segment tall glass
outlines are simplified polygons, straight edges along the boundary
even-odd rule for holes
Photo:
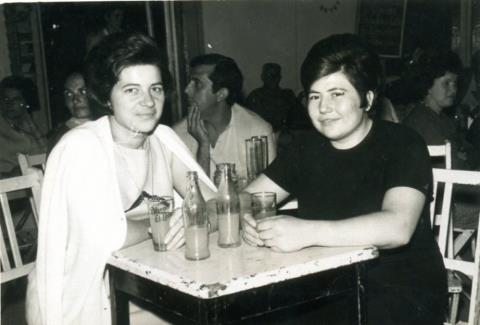
[[[166,234],[167,234],[170,227],[169,225],[170,219],[174,210],[174,202],[173,197],[169,196],[153,196],[148,199],[148,212],[150,223],[151,230],[152,234],[152,238],[153,246],[155,251],[167,251],[167,245],[165,241]]]
[[[248,180],[249,182],[256,178],[257,173],[256,170],[255,153],[255,149],[253,139],[246,139],[245,142],[246,157],[247,173]]]
[[[265,219],[276,215],[277,211],[276,193],[272,192],[259,192],[255,193],[252,193],[251,197],[252,211],[252,215],[254,219],[259,220]]]

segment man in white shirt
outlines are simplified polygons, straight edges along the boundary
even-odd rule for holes
[[[212,179],[215,168],[215,164],[228,162],[235,163],[238,177],[247,179],[245,140],[255,136],[268,136],[269,163],[276,157],[276,149],[272,127],[257,114],[239,105],[243,83],[243,77],[236,63],[231,58],[218,54],[208,54],[194,57],[190,62],[191,72],[190,81],[185,90],[189,104],[188,116],[172,127],[196,157],[197,161]]]

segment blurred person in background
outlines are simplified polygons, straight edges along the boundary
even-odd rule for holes
[[[68,110],[71,116],[67,121],[58,125],[55,129],[51,130],[47,136],[48,138],[48,151],[49,153],[64,134],[75,127],[93,119],[93,113],[90,107],[86,85],[81,70],[73,69],[67,76],[65,80],[63,93],[65,106]]]
[[[264,119],[271,124],[275,133],[279,132],[282,127],[283,126],[288,124],[288,118],[298,110],[298,103],[294,92],[290,89],[286,89],[280,88],[280,82],[282,77],[280,64],[274,63],[265,63],[262,68],[261,79],[263,83],[262,87],[253,90],[247,98],[246,105],[249,109],[258,114]]]
[[[242,95],[243,77],[239,68],[233,59],[220,54],[207,54],[194,57],[190,63],[191,70],[189,82],[185,90],[189,104],[188,116],[173,126],[174,130],[184,142],[207,174],[213,179],[216,163],[235,163],[238,178],[247,178],[245,140],[255,136],[268,136],[268,151],[269,163],[276,157],[276,143],[271,125],[254,112],[240,105]]]
[[[452,164],[454,169],[472,169],[479,163],[479,152],[465,140],[465,134],[455,118],[447,114],[447,110],[455,111],[454,105],[457,93],[457,80],[462,67],[461,62],[457,55],[449,50],[444,50],[430,48],[422,50],[412,63],[410,81],[415,90],[417,100],[410,112],[402,122],[412,128],[420,134],[428,145],[443,145],[447,139],[452,145]]]
[[[89,33],[86,38],[86,47],[87,53],[102,39],[110,34],[117,33],[122,31],[122,26],[124,19],[124,10],[115,4],[103,4],[105,8],[103,10],[101,15],[101,19],[103,24],[97,27],[97,29]]]
[[[10,76],[3,79],[0,83],[0,173],[1,178],[20,175],[17,153],[30,154],[37,154],[46,152],[47,148],[46,138],[42,134],[37,126],[34,122],[30,113],[34,109],[37,104],[36,96],[36,89],[32,81],[26,78],[15,76]]]

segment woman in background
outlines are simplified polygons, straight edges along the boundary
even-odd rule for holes
[[[412,63],[410,81],[418,99],[413,108],[403,121],[404,124],[412,128],[420,134],[428,145],[443,145],[447,139],[452,145],[452,164],[454,169],[471,169],[478,165],[480,160],[480,151],[472,147],[466,140],[466,136],[454,118],[446,114],[447,110],[453,108],[457,92],[457,79],[462,67],[461,62],[457,55],[450,50],[446,51],[431,49],[422,49]]]
[[[302,66],[301,78],[304,89],[308,96],[308,111],[315,129],[297,139],[284,154],[278,156],[257,179],[246,188],[247,192],[275,191],[279,202],[292,195],[298,199],[298,217],[284,215],[258,222],[246,213],[244,217],[244,239],[252,245],[265,245],[278,252],[289,252],[312,246],[343,246],[374,245],[380,249],[379,258],[366,264],[367,270],[366,284],[367,320],[368,325],[411,324],[442,324],[447,306],[447,279],[443,261],[431,230],[427,201],[432,183],[432,172],[427,149],[422,139],[413,131],[398,124],[369,118],[368,113],[375,101],[381,74],[378,56],[355,35],[345,34],[329,37],[315,44],[309,52]],[[345,310],[337,310],[328,320],[333,324],[340,324]],[[326,317],[321,313],[315,317]]]
[[[3,79],[0,84],[0,178],[15,176],[20,175],[17,153],[30,154],[37,154],[46,152],[46,139],[42,134],[30,115],[30,111],[34,109],[36,95],[34,86],[32,81],[25,78],[15,76],[11,76]]]
[[[63,93],[64,97],[64,103],[71,116],[67,121],[59,125],[48,134],[48,151],[50,152],[64,134],[75,127],[93,119],[93,113],[90,107],[85,81],[83,75],[79,70],[72,70],[67,76],[65,80]]]
[[[27,292],[27,319],[30,324],[55,325],[82,324],[111,324],[108,296],[104,283],[105,265],[112,252],[121,248],[147,239],[148,218],[136,212],[145,208],[145,198],[152,195],[173,197],[174,189],[182,195],[186,188],[186,171],[197,169],[206,200],[214,196],[213,185],[189,153],[186,147],[170,128],[157,124],[162,113],[165,96],[165,87],[162,74],[166,72],[159,61],[162,56],[158,47],[151,39],[143,35],[118,33],[105,37],[90,53],[87,60],[87,84],[94,98],[110,109],[111,115],[78,126],[66,134],[55,147],[48,159],[42,192],[37,260],[36,267],[29,276],[29,284]],[[169,250],[176,249],[184,243],[184,232],[180,208],[172,216],[167,241]]]

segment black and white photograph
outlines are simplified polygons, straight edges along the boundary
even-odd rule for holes
[[[480,325],[480,0],[245,0],[53,1],[0,0],[0,325],[159,325],[172,324],[351,325]]]

